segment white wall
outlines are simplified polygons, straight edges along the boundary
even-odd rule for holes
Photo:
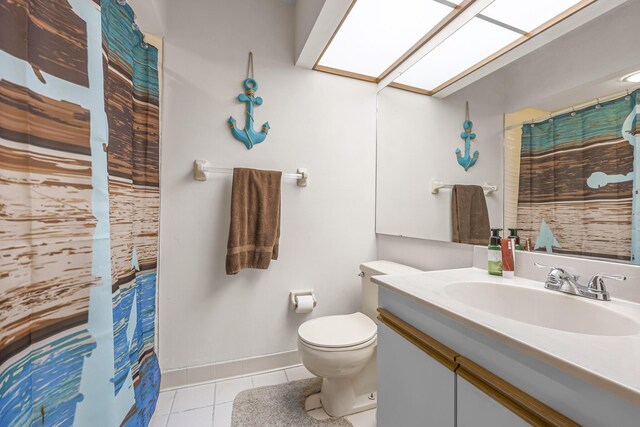
[[[382,259],[396,262],[407,265],[426,271],[470,267],[473,261],[473,250],[474,246],[465,244],[419,239],[378,234],[377,237],[378,259]]]
[[[160,360],[163,371],[295,349],[297,325],[310,317],[355,311],[360,303],[359,262],[375,259],[374,211],[375,161],[375,85],[293,67],[294,6],[278,0],[190,0],[187,8],[183,2],[167,2],[165,37],[162,159],[161,164],[161,237],[159,281],[160,303]],[[309,187],[297,188],[294,181],[283,181],[281,255],[266,271],[246,270],[235,276],[225,276],[225,259],[229,220],[231,176],[212,176],[206,183],[192,180],[192,162],[197,158],[208,159],[212,165],[222,167],[244,166],[293,172],[299,167],[309,168]],[[245,77],[248,50],[254,51],[255,75],[264,104],[254,111],[258,127],[268,120],[272,128],[266,141],[249,151],[231,136],[226,121],[231,114],[243,125],[244,105],[235,100]],[[312,316],[293,314],[289,309],[289,289],[315,288],[319,304]]]
[[[452,105],[463,105],[465,99],[470,99],[471,117],[475,127],[480,155],[476,169],[486,160],[487,142],[502,145],[502,130],[495,128],[497,121],[502,122],[502,113],[511,112],[528,107],[534,107],[552,110],[625,89],[630,85],[621,84],[619,77],[640,67],[640,57],[630,53],[637,51],[637,36],[633,31],[626,32],[619,29],[637,27],[637,18],[640,14],[640,1],[630,1],[617,8],[452,95],[442,100],[425,101],[424,96],[410,93],[392,96],[405,98],[406,107],[395,106],[398,117],[421,116],[422,120],[418,124],[405,121],[403,127],[416,126],[423,139],[428,140],[446,156],[454,149],[459,130],[459,117],[443,118],[441,114],[432,114],[434,108],[450,109]],[[408,263],[419,268],[429,269],[471,266],[472,246],[424,240],[377,235],[378,258]],[[382,91],[378,101],[380,105],[388,96],[388,87]],[[441,132],[446,126],[450,137],[444,141]],[[460,168],[447,157],[447,166]],[[451,215],[449,209],[442,215]],[[378,219],[377,228],[380,233],[380,223]],[[446,226],[441,219],[438,224]],[[380,196],[377,209],[380,211]],[[390,234],[407,234],[396,232]]]

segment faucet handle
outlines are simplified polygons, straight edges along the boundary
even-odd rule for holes
[[[560,270],[562,270],[563,269],[554,266],[543,264],[538,262],[534,262],[534,264],[536,267],[545,268]]]
[[[589,289],[594,292],[607,293],[604,283],[603,279],[610,279],[620,281],[626,280],[626,276],[620,275],[613,275],[600,273],[594,275],[590,280],[588,286]]]

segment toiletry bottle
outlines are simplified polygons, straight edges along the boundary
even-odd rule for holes
[[[489,274],[497,276],[502,276],[502,255],[501,240],[500,231],[503,229],[497,228],[491,230],[492,234],[490,239],[490,243],[488,246],[488,270]]]
[[[525,240],[524,250],[529,252],[533,251],[533,246],[532,239],[529,237],[528,236]]]
[[[516,240],[513,238],[505,238],[501,240],[502,258],[502,272],[504,277],[511,278],[515,277],[515,263],[516,249],[515,251],[516,244]]]
[[[515,249],[518,250],[524,250],[524,247],[521,245],[520,238],[518,235],[519,228],[509,228],[510,234],[508,237],[510,239],[515,239]]]

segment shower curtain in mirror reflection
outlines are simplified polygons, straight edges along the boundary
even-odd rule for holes
[[[159,119],[158,50],[144,43],[130,7],[113,0],[0,0],[0,426],[148,426],[159,391],[160,374],[155,349],[155,314],[159,192]]]
[[[518,205],[518,227],[542,246],[554,245],[553,252],[630,261],[640,264],[640,178],[640,156],[637,143],[640,127],[638,90],[628,95],[541,122],[523,125]],[[545,222],[548,226],[546,236],[538,236]]]

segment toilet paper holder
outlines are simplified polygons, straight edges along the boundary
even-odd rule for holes
[[[317,304],[317,301],[314,293],[313,290],[293,290],[295,291],[290,291],[290,301],[294,311],[296,309],[298,305],[297,301],[297,297],[302,296],[311,296],[313,300],[313,308],[315,308]]]

